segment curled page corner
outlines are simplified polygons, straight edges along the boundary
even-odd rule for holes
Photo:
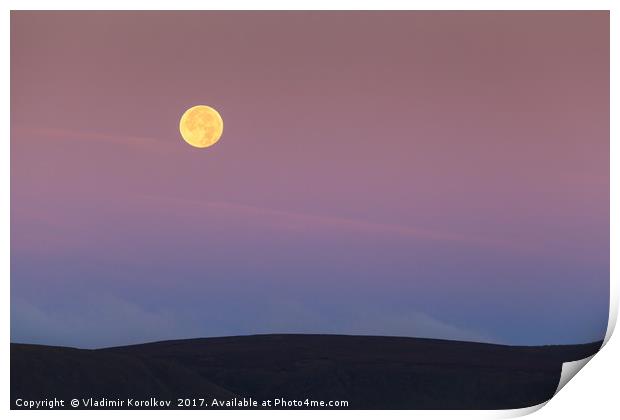
[[[614,301],[613,298],[610,305],[608,324],[606,334],[601,348],[605,346],[611,337],[615,329],[618,316],[618,301],[617,297]]]
[[[592,355],[586,358],[574,361],[564,362],[562,366],[561,376],[558,385],[554,394],[554,396],[584,367],[584,366],[596,355]]]
[[[562,369],[560,379],[557,387],[554,396],[586,365],[595,355],[595,354],[586,358],[574,361],[566,362],[562,363]],[[499,418],[513,418],[525,416],[533,413],[544,407],[550,400],[548,400],[536,405],[519,409],[505,410]]]
[[[542,403],[532,406],[515,409],[500,410],[495,418],[500,418],[504,419],[509,418],[514,418],[526,416],[535,412],[539,410],[545,406],[549,402],[547,401],[542,402]]]

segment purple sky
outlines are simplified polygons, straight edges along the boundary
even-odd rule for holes
[[[303,332],[419,336],[519,344],[575,343],[602,339],[606,329],[609,300],[609,13],[598,12],[11,12],[11,194],[12,220],[11,341],[95,347],[176,338],[279,332]],[[208,150],[188,147],[178,134],[178,121],[185,109],[198,104],[214,106],[224,118],[224,137]]]

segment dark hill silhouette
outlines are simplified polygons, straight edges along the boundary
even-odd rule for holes
[[[203,398],[212,399],[253,398],[257,400],[280,398],[295,400],[349,400],[349,409],[499,409],[528,407],[552,398],[558,383],[563,362],[581,359],[595,353],[601,346],[600,342],[581,345],[523,347],[428,339],[368,336],[322,335],[257,335],[248,336],[178,340],[92,350],[24,344],[11,344],[11,404],[14,409],[16,399],[76,398],[145,399],[152,397],[172,400],[175,407],[177,398]]]

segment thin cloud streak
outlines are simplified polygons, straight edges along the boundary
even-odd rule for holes
[[[205,201],[183,198],[174,198],[146,195],[150,199],[182,202],[187,204],[208,207],[214,209],[226,210],[249,213],[277,220],[280,226],[286,225],[290,228],[302,230],[312,226],[321,226],[371,234],[388,234],[427,239],[435,241],[447,241],[471,243],[486,245],[497,245],[503,242],[486,238],[469,236],[439,232],[399,225],[385,224],[335,216],[327,216],[259,207],[250,205],[220,201]]]
[[[12,126],[12,137],[15,139],[17,134],[26,135],[31,135],[71,141],[84,141],[84,139],[89,139],[93,141],[98,141],[112,143],[116,145],[127,146],[148,146],[145,150],[151,151],[158,150],[152,148],[153,143],[160,145],[172,144],[171,142],[153,137],[118,135],[70,129],[46,127],[41,128],[18,126]]]

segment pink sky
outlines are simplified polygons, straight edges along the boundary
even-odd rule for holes
[[[462,330],[465,338],[515,343],[576,342],[602,338],[607,320],[609,273],[609,14],[602,12],[15,12],[11,16],[12,340],[99,345],[185,335],[226,335],[261,331],[382,333],[443,336]],[[135,319],[166,319],[166,326],[141,336],[139,324],[124,335],[111,331],[100,340],[63,329],[63,321],[93,305],[104,315],[119,301],[146,314]],[[224,119],[224,135],[217,145],[204,151],[187,146],[178,135],[178,121],[184,110],[198,103],[216,107]],[[219,296],[212,305],[194,298],[208,292]],[[445,328],[419,327],[420,319],[432,319]],[[292,305],[305,315],[287,324]],[[203,321],[216,315],[226,320],[208,328]],[[52,333],[39,320],[52,317],[57,321]],[[106,327],[101,315],[83,322]],[[377,321],[365,329],[369,310]],[[110,299],[100,300],[92,290],[104,292]]]

